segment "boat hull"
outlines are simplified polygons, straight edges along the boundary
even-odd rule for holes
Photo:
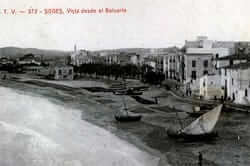
[[[214,131],[215,132],[201,134],[197,135],[192,135],[183,133],[179,133],[176,131],[174,131],[168,130],[167,133],[170,138],[180,139],[191,140],[200,140],[198,141],[203,140],[210,140],[215,138],[218,137],[218,133]]]
[[[138,92],[132,91],[134,92],[124,91],[113,91],[113,94],[118,95],[128,95],[132,96],[137,95],[141,95],[144,93],[142,92]]]
[[[144,93],[142,92],[127,92],[127,95],[142,95]]]
[[[142,117],[142,115],[138,115],[128,116],[119,116],[115,115],[115,119],[119,122],[131,122],[140,121]]]
[[[192,117],[199,117],[205,113],[206,112],[187,112],[188,115]]]

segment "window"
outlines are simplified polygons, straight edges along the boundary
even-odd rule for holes
[[[208,71],[206,70],[205,69],[203,73],[204,75],[208,74]]]
[[[221,70],[219,70],[219,75],[221,75]]]
[[[234,79],[232,77],[232,85],[234,85]]]
[[[216,59],[220,58],[219,57],[219,54],[216,54]]]
[[[69,69],[69,75],[72,75],[72,69]]]
[[[227,76],[227,69],[225,69],[225,76]]]
[[[192,73],[191,78],[195,80],[196,80],[196,71],[192,71]]]
[[[62,72],[60,68],[58,71],[58,75],[62,75]]]
[[[233,61],[234,60],[230,59],[230,66],[233,65]]]
[[[204,67],[207,68],[208,66],[208,60],[204,60],[203,64],[204,62]]]
[[[192,67],[196,67],[196,61],[194,59],[192,62]]]
[[[248,91],[249,90],[245,89],[245,97],[249,96],[248,95]]]

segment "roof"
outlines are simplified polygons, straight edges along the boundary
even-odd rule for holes
[[[41,69],[46,67],[40,66],[26,66],[23,68],[30,69]]]
[[[244,69],[242,70],[250,68],[250,62],[243,62],[245,63],[241,63],[227,66],[221,68],[228,69]]]
[[[73,68],[73,66],[62,64],[58,64],[51,67],[55,67],[60,68],[64,67]]]
[[[235,46],[236,42],[232,41],[215,41],[213,44],[213,48],[231,48],[231,49],[235,48]]]
[[[187,53],[184,55],[191,56],[204,56],[209,55],[210,56],[214,54],[210,53]]]
[[[217,58],[216,60],[243,60],[246,59],[244,60],[250,59],[250,56],[246,55],[238,55],[234,54],[232,55],[226,56]]]

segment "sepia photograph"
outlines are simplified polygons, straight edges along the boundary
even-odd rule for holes
[[[37,0],[13,1],[1,0],[0,7],[0,166],[250,166],[250,9],[250,1],[244,0],[233,1],[229,0],[142,0],[138,1],[126,0],[55,0],[51,1]]]

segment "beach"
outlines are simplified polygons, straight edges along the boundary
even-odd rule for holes
[[[117,123],[114,119],[115,112],[122,107],[122,101],[121,96],[108,92],[91,92],[81,88],[84,84],[83,80],[81,86],[73,87],[69,86],[69,82],[65,83],[61,82],[57,85],[67,85],[67,88],[55,88],[52,86],[40,86],[35,84],[12,81],[1,81],[1,86],[6,88],[1,88],[3,96],[1,102],[6,103],[6,111],[2,111],[0,122],[7,129],[9,124],[18,127],[23,127],[29,130],[35,130],[38,134],[48,136],[52,141],[48,145],[52,144],[52,150],[47,150],[48,153],[55,151],[61,155],[68,155],[68,161],[75,164],[84,165],[82,155],[85,151],[86,155],[90,153],[86,149],[93,146],[95,147],[89,162],[93,165],[97,165],[105,159],[108,159],[103,165],[130,165],[193,165],[197,165],[199,152],[203,153],[203,162],[207,165],[249,165],[249,141],[250,135],[248,114],[232,112],[223,112],[219,122],[216,127],[219,134],[218,138],[211,142],[193,142],[179,141],[171,139],[167,136],[166,129],[173,126],[177,128],[181,126],[176,118],[176,112],[181,119],[185,120],[186,124],[190,123],[195,118],[191,118],[183,111],[190,111],[192,105],[183,102],[179,99],[172,97],[169,93],[158,87],[150,87],[148,91],[145,91],[142,97],[153,101],[153,96],[159,96],[159,104],[142,104],[138,102],[130,96],[124,96],[127,102],[129,107],[133,108],[132,111],[143,115],[142,121],[127,124]],[[15,103],[24,103],[25,107],[19,109],[25,111],[22,113],[14,111],[10,114],[7,108],[13,105],[8,102],[8,97],[14,95],[24,95],[17,98],[35,98],[34,102],[29,102],[15,100]],[[42,101],[48,104],[48,107],[35,104]],[[96,85],[101,85],[100,81],[92,82]],[[104,158],[98,158],[102,153],[106,154]],[[25,112],[26,105],[31,111]],[[93,84],[87,81],[85,86]],[[76,159],[72,158],[72,154],[78,158]],[[90,142],[84,141],[87,137]],[[56,107],[52,109],[52,105]],[[23,133],[27,133],[26,129]],[[62,137],[66,139],[58,139]],[[28,140],[27,144],[31,144]],[[37,136],[32,136],[36,139]],[[37,146],[43,143],[38,143]]]
[[[88,122],[81,119],[81,112],[76,109],[72,109],[55,104],[42,97],[23,94],[22,92],[13,90],[6,88],[0,88],[1,109],[0,128],[1,136],[0,165],[61,165],[70,165],[74,166],[83,165],[132,165],[136,166],[153,165],[157,165],[159,159],[140,150],[128,143],[120,139],[109,132]]]

